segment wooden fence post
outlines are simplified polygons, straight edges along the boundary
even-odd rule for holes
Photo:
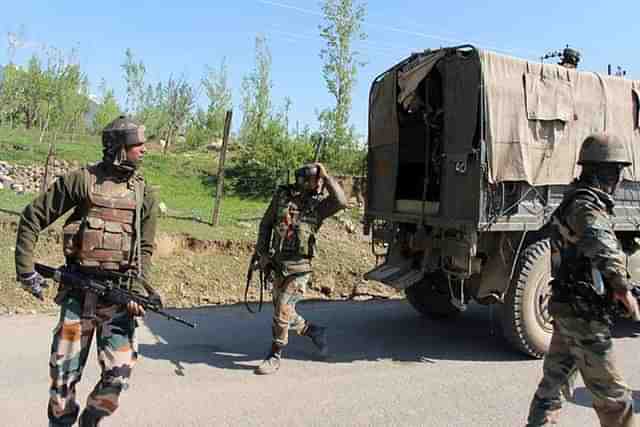
[[[232,110],[227,110],[225,118],[223,140],[218,164],[217,185],[216,193],[214,197],[214,204],[211,223],[212,226],[217,226],[219,221],[220,207],[222,201],[223,195],[224,174],[226,154],[228,145],[232,116]]]

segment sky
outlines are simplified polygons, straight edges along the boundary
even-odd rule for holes
[[[0,65],[10,61],[23,65],[30,56],[48,46],[67,51],[77,48],[79,61],[90,80],[94,94],[102,78],[114,90],[123,108],[126,99],[122,65],[127,47],[146,65],[148,83],[167,80],[171,76],[183,76],[197,88],[207,66],[218,68],[223,60],[227,64],[234,103],[234,129],[240,124],[241,79],[254,67],[256,35],[264,35],[272,55],[273,104],[277,108],[283,107],[285,97],[291,98],[290,125],[317,127],[317,112],[334,104],[322,77],[322,64],[319,53],[324,44],[319,35],[319,26],[323,21],[319,0],[187,0],[179,1],[149,0],[99,2],[63,0],[24,0],[5,2],[0,17]],[[631,78],[640,79],[640,57],[638,53],[640,0],[611,1],[580,0],[522,2],[510,0],[491,1],[369,0],[363,29],[368,39],[355,45],[366,65],[359,70],[353,97],[352,123],[361,135],[366,134],[369,85],[376,76],[412,53],[426,49],[470,43],[480,47],[535,61],[548,52],[564,48],[567,44],[580,50],[582,55],[581,69],[606,73],[607,65],[621,66]],[[23,44],[12,55],[7,48],[9,32],[20,34]],[[199,105],[206,106],[206,95],[199,89]]]

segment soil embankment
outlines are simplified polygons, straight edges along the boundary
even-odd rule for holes
[[[224,304],[234,304],[243,302],[247,267],[254,248],[253,242],[242,240],[202,240],[186,235],[162,233],[157,237],[154,258],[153,285],[159,290],[167,307],[193,307]],[[375,265],[375,257],[371,255],[368,243],[350,222],[330,220],[321,229],[319,239],[319,252],[314,264],[315,272],[307,294],[307,298],[337,300],[399,297],[401,294],[381,284],[363,280],[361,276]],[[15,232],[17,225],[15,217],[1,217],[0,222],[0,272],[0,314],[31,313],[53,311],[56,307],[52,301],[55,291],[55,286],[48,291],[45,302],[41,303],[20,289],[14,280],[13,253],[15,249]],[[36,260],[56,266],[63,262],[60,247],[61,243],[59,230],[53,229],[42,234],[38,243]],[[256,279],[249,295],[251,301],[257,301],[259,294]],[[271,300],[268,292],[264,299]]]

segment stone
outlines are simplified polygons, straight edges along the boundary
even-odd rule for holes
[[[166,216],[168,213],[168,209],[167,205],[163,202],[160,202],[158,206],[160,213],[162,216]]]

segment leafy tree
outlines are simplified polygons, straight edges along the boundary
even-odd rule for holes
[[[209,103],[206,114],[206,127],[209,131],[209,137],[222,138],[224,130],[224,123],[226,112],[232,108],[232,98],[231,89],[228,82],[228,72],[224,58],[217,71],[207,67],[207,71],[205,76],[201,82],[205,90]]]
[[[155,87],[145,82],[146,67],[142,61],[136,61],[131,50],[127,49],[125,53],[125,61],[121,66],[123,70],[127,87],[127,104],[128,112],[145,125],[150,136],[156,136],[165,142],[165,152],[179,134],[186,131],[186,126],[190,118],[195,102],[195,92],[183,76],[177,79],[172,77],[165,83],[159,82]]]
[[[165,112],[167,120],[163,129],[166,139],[166,143],[164,149],[165,153],[178,134],[186,131],[186,125],[195,103],[195,93],[192,87],[184,78],[174,79],[170,77],[165,87],[163,101],[160,107],[161,111]]]
[[[328,90],[335,100],[335,106],[324,110],[318,115],[322,131],[336,155],[339,148],[350,145],[354,141],[353,129],[349,124],[350,115],[352,104],[352,92],[356,79],[357,69],[365,64],[358,60],[359,54],[353,48],[353,41],[366,39],[366,35],[362,30],[362,24],[366,13],[365,5],[354,0],[323,0],[321,4],[324,15],[324,23],[319,27],[321,36],[327,44],[319,53],[323,63],[322,73]]]
[[[116,118],[120,113],[120,108],[115,97],[113,90],[107,87],[106,82],[103,80],[100,86],[101,94],[101,101],[94,116],[92,125],[93,131],[97,133],[106,127],[106,125]]]
[[[272,58],[264,36],[257,36],[255,42],[255,64],[254,68],[248,75],[243,78],[242,85],[242,102],[241,107],[243,114],[243,118],[240,131],[240,135],[242,140],[247,143],[254,144],[265,141],[267,123],[270,116],[272,107],[271,100],[271,90],[272,86],[271,75],[271,68]]]
[[[128,48],[125,52],[125,60],[121,66],[124,72],[127,90],[127,97],[126,104],[128,114],[136,114],[145,108],[147,91],[146,93],[145,88],[144,80],[146,72],[146,68],[142,61],[136,62],[133,52]]]

